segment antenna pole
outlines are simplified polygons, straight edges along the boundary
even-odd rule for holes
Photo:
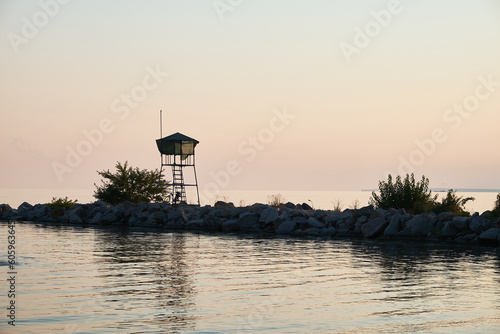
[[[160,138],[162,138],[162,110],[160,110]]]

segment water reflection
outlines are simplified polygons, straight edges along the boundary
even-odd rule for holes
[[[500,248],[477,248],[390,242],[279,238],[124,230],[105,228],[44,227],[19,224],[18,229],[22,255],[19,266],[23,279],[23,296],[29,296],[31,302],[23,304],[23,332],[138,333],[251,333],[255,332],[320,333],[379,333],[424,332],[457,333],[480,332],[496,333],[500,317]]]
[[[127,317],[121,316],[116,328],[146,327],[168,333],[179,333],[184,330],[194,328],[195,320],[191,313],[195,306],[194,299],[195,291],[193,281],[190,275],[194,259],[186,253],[186,235],[166,233],[118,231],[100,231],[97,236],[95,244],[95,255],[103,285],[95,288],[101,291],[107,302],[117,310],[128,313]],[[191,236],[190,241],[197,240]]]

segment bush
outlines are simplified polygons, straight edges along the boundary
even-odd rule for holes
[[[465,210],[465,204],[470,201],[474,201],[476,199],[473,197],[469,197],[463,198],[463,196],[459,197],[456,194],[454,190],[450,189],[447,193],[446,197],[442,198],[441,203],[435,203],[432,211],[438,213],[447,212],[451,212],[458,216],[470,216],[470,213]]]
[[[368,203],[372,205],[376,208],[387,209],[392,208],[399,209],[404,208],[408,213],[417,214],[427,212],[431,210],[437,198],[437,195],[433,197],[431,192],[428,187],[430,181],[423,175],[420,182],[415,182],[414,174],[409,175],[407,174],[403,181],[399,175],[396,178],[395,184],[390,174],[387,181],[379,181],[379,188],[380,194],[376,194],[376,192],[372,192],[372,196]]]
[[[500,217],[500,193],[498,194],[497,195],[497,199],[496,197],[495,205],[492,211],[491,212],[494,218],[499,217]]]
[[[128,201],[135,203],[144,202],[149,202],[154,200],[161,201],[166,200],[169,195],[169,184],[163,180],[163,175],[159,186],[160,173],[158,169],[151,171],[149,170],[129,167],[127,161],[123,165],[119,162],[116,163],[116,172],[112,174],[109,170],[96,172],[103,178],[101,186],[95,185],[97,189],[94,193],[95,198],[114,205]]]
[[[281,207],[284,203],[286,201],[284,197],[280,194],[274,194],[272,195],[268,195],[268,199],[267,200],[269,205],[275,207]]]
[[[46,205],[52,209],[59,208],[65,208],[67,209],[75,205],[77,201],[78,200],[72,200],[68,199],[68,197],[63,198],[59,198],[53,197],[51,203],[49,203]]]

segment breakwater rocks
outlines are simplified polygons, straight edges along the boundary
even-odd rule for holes
[[[57,207],[53,208],[46,204],[31,205],[25,202],[15,210],[6,204],[0,204],[0,220],[7,221],[11,220],[71,224],[108,225],[119,225],[179,230],[201,230],[219,232],[243,232],[298,236],[346,237],[377,239],[391,239],[480,244],[486,244],[496,246],[500,245],[500,219],[488,219],[489,211],[481,215],[477,213],[470,217],[456,217],[451,213],[410,215],[402,209],[375,209],[371,206],[341,212],[322,210],[313,210],[308,204],[296,205],[289,203],[279,208],[257,203],[247,207],[234,207],[233,203],[217,202],[215,206],[173,206],[167,203],[141,203],[135,204],[128,202],[114,206],[100,201],[89,204],[77,204],[69,208]]]

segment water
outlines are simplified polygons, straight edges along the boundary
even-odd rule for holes
[[[17,324],[14,329],[7,325],[6,316],[1,315],[0,332],[31,333],[345,333],[497,333],[500,322],[500,248],[472,248],[404,243],[278,238],[255,238],[248,236],[220,235],[42,225],[19,223],[15,225],[18,256],[16,290]],[[6,276],[7,225],[0,226],[2,275]],[[0,303],[7,305],[6,295],[2,293]],[[4,291],[7,287],[2,276],[1,287]]]
[[[206,193],[201,191],[200,195],[201,201],[201,205],[213,205],[217,200],[230,201],[237,206],[250,205],[256,203],[269,203],[269,196],[281,194],[285,201],[290,201],[294,203],[307,203],[316,209],[331,210],[338,204],[340,204],[341,209],[366,206],[371,196],[371,191],[257,191],[246,191],[225,190],[215,193]],[[50,203],[53,197],[67,197],[73,200],[78,200],[78,203],[90,203],[96,200],[93,196],[94,189],[10,189],[0,188],[0,203],[7,203],[16,209],[24,200],[31,204],[44,203]],[[457,196],[470,197],[474,197],[475,201],[468,202],[465,209],[471,212],[482,212],[493,209],[497,194],[500,190],[496,191],[475,191],[457,192]],[[188,198],[189,202],[196,203],[192,192]],[[438,196],[445,196],[446,192],[438,192]]]

